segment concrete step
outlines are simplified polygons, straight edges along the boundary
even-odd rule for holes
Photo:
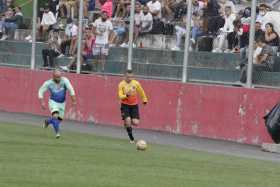
[[[280,144],[267,143],[263,143],[261,149],[266,152],[276,153],[280,153]]]

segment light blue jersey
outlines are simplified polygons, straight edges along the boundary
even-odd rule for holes
[[[70,82],[66,77],[61,77],[61,80],[59,84],[55,83],[52,79],[48,80],[40,87],[38,95],[39,99],[42,99],[44,94],[47,90],[50,92],[50,100],[51,100],[57,103],[64,103],[66,99],[66,91],[69,90],[71,96],[74,96],[75,94],[73,87]]]

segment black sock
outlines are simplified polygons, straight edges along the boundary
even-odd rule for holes
[[[131,141],[134,141],[134,139],[132,131],[132,127],[126,127],[127,132],[129,137]]]

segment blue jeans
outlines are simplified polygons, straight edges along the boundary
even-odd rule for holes
[[[4,22],[4,27],[6,31],[7,34],[13,34],[17,28],[17,24],[16,24],[12,22]]]
[[[203,32],[201,28],[197,27],[193,27],[192,29],[191,38],[195,40],[196,41],[198,37],[202,36],[203,34]]]

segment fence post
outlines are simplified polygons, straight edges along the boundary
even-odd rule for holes
[[[192,0],[188,0],[188,4],[187,17],[186,29],[185,40],[185,47],[184,54],[182,76],[182,82],[185,83],[187,82],[188,78],[188,74],[187,72],[188,68],[189,54],[190,38],[191,26],[192,10]]]
[[[251,15],[250,31],[249,42],[249,49],[248,60],[247,73],[247,77],[246,86],[247,88],[251,88],[252,86],[253,62],[254,47],[255,35],[255,31],[256,13],[256,7],[257,5],[256,0],[252,0]]]
[[[79,19],[78,36],[77,53],[77,58],[76,69],[76,73],[79,74],[81,73],[81,60],[82,44],[82,40],[83,24],[83,0],[80,0],[79,9]]]
[[[33,10],[32,27],[32,41],[31,62],[31,69],[33,70],[35,69],[36,51],[36,38],[37,22],[37,8],[38,0],[33,0]]]
[[[132,66],[133,52],[133,44],[134,28],[135,11],[135,0],[131,0],[130,18],[129,33],[129,39],[128,56],[128,61],[127,68],[128,70],[132,70]]]

